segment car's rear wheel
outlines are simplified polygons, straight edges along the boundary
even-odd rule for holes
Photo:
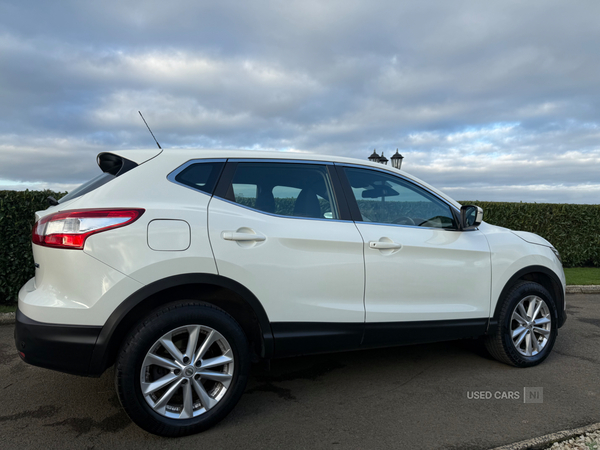
[[[210,305],[185,302],[181,302],[166,306],[152,313],[136,326],[125,341],[116,362],[115,381],[120,401],[127,413],[134,422],[147,431],[162,436],[181,436],[200,432],[212,426],[224,418],[233,408],[243,393],[247,380],[250,362],[246,337],[237,322],[225,312]]]
[[[521,282],[512,289],[503,301],[499,317],[499,323],[496,331],[485,339],[486,347],[492,356],[498,360],[517,367],[529,367],[539,364],[547,358],[553,348],[557,333],[557,308],[554,300],[547,290],[539,284],[534,282]]]

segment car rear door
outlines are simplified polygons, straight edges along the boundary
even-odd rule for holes
[[[341,192],[332,164],[277,160],[229,160],[209,206],[209,235],[219,274],[240,283],[251,291],[263,305],[271,323],[275,339],[275,353],[281,355],[345,349],[358,347],[362,338],[365,316],[363,299],[364,281],[363,242],[355,225],[350,219],[345,200],[339,197]]]

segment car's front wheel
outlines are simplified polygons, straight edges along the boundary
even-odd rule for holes
[[[529,367],[539,364],[547,358],[553,348],[557,334],[557,308],[554,300],[547,290],[538,283],[525,281],[516,285],[503,300],[500,311],[498,327],[494,333],[486,337],[485,344],[490,354],[499,361],[518,367]]]
[[[152,313],[137,325],[125,341],[116,362],[115,381],[120,401],[126,412],[135,423],[147,431],[162,436],[182,436],[200,432],[212,426],[224,418],[233,408],[244,391],[249,371],[249,357],[246,337],[237,322],[225,312],[210,305],[187,302],[182,302],[168,305]]]

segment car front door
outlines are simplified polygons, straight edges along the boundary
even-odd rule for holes
[[[219,274],[240,283],[251,291],[262,304],[270,320],[275,339],[275,351],[278,355],[354,348],[358,347],[362,338],[365,315],[363,299],[364,283],[363,241],[355,225],[349,217],[345,200],[339,201],[334,184],[336,175],[331,164],[300,162],[229,160],[209,207],[209,235]]]
[[[491,271],[489,246],[484,235],[477,230],[459,231],[450,205],[422,186],[389,172],[354,166],[344,166],[343,171],[348,179],[343,181],[351,201],[357,227],[363,237],[366,273],[365,301],[367,329],[364,343],[368,345],[433,341],[446,338],[461,337],[483,333],[489,316]]]

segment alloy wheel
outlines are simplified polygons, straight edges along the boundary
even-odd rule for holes
[[[233,377],[235,362],[230,344],[218,331],[207,326],[199,325],[186,325],[175,329],[165,334],[153,344],[143,360],[140,375],[140,382],[142,394],[147,403],[155,412],[165,417],[175,419],[189,419],[203,414],[218,404],[228,391]]]
[[[521,355],[529,357],[538,355],[546,346],[551,333],[551,320],[550,309],[544,300],[538,296],[534,295],[529,295],[521,300],[516,306],[512,314],[510,326],[511,338],[514,346]]]

